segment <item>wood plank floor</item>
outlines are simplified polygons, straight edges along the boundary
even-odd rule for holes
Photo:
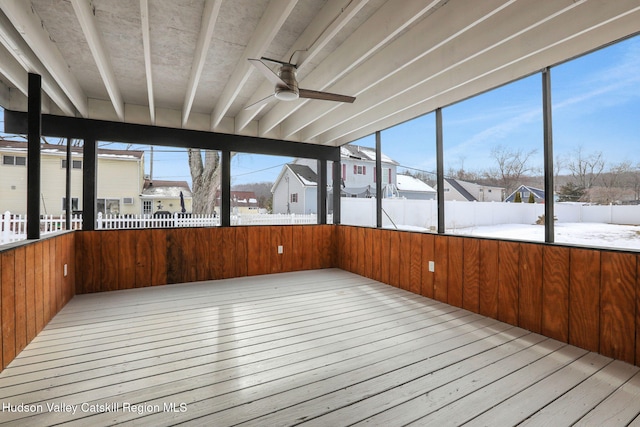
[[[446,304],[427,299],[338,269],[329,269],[76,296],[0,376],[1,423],[9,425],[133,425],[282,426],[411,425],[548,425],[623,426],[640,424],[640,369]]]

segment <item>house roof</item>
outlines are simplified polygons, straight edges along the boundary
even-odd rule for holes
[[[445,181],[450,185],[467,200],[470,201],[477,201],[477,198],[472,195],[462,184],[462,183],[455,179],[451,178],[445,178]]]
[[[545,198],[545,191],[542,189],[537,188],[524,185],[521,185],[507,197],[506,196],[505,201],[509,201],[515,198],[515,194],[518,192],[522,193],[524,189],[524,191],[528,191],[534,194],[536,198],[544,200]]]
[[[376,153],[375,149],[367,147],[363,147],[358,145],[352,144],[348,144],[341,147],[340,148],[341,157],[346,158],[350,158],[362,160],[372,161],[376,162]],[[398,165],[398,163],[383,153],[381,153],[381,161],[384,163]]]
[[[144,155],[144,151],[138,150],[118,150],[99,148],[98,151],[98,156],[104,158],[117,158],[125,160],[126,159],[141,159]],[[20,152],[27,152],[27,142],[19,141],[0,140],[0,150],[4,150]],[[59,155],[66,155],[66,145],[50,144],[46,143],[41,145],[41,153]],[[72,146],[72,153],[79,154],[83,153],[83,147]]]
[[[304,186],[316,186],[318,178],[316,173],[310,167],[306,165],[292,163],[286,165],[296,176]]]
[[[436,190],[427,184],[420,180],[414,177],[407,175],[397,174],[396,179],[396,186],[399,191],[421,192],[428,193],[436,193]]]
[[[232,202],[232,206],[241,206],[258,207],[258,201],[255,192],[251,191],[236,191],[232,190],[230,193],[230,197]]]
[[[640,10],[636,1],[587,1],[542,1],[533,6],[527,1],[478,1],[471,8],[468,1],[435,1],[361,0],[345,1],[287,0],[277,1],[255,0],[211,1],[193,0],[115,1],[64,1],[0,1],[0,25],[5,52],[0,70],[0,103],[26,111],[27,71],[42,74],[45,112],[67,116],[203,130],[339,146],[483,92],[639,32]],[[356,96],[354,104],[315,100],[270,101],[250,109],[245,108],[274,93],[274,85],[247,60],[264,56],[296,64],[299,88]],[[265,64],[277,72],[277,64]]]
[[[186,181],[175,181],[153,180],[145,179],[143,187],[142,196],[157,198],[180,198],[180,192],[182,192],[184,198],[191,198],[192,194],[188,184]]]

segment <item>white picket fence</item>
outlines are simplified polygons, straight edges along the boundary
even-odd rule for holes
[[[151,215],[121,216],[117,215],[104,215],[99,212],[96,224],[96,229],[123,229],[156,228],[201,227],[209,227],[220,226],[220,217],[212,215],[187,215],[176,213],[172,215],[155,217]],[[317,224],[316,214],[307,215],[291,214],[238,214],[231,216],[231,225],[276,225],[299,224]],[[15,215],[5,211],[1,218],[0,225],[0,245],[26,239],[26,215]],[[51,215],[45,215],[40,218],[40,234],[45,235],[66,230],[65,216],[55,217]],[[71,222],[71,230],[82,229],[82,215],[73,215]],[[332,220],[331,214],[328,219],[329,224]]]
[[[26,215],[12,214],[8,211],[0,216],[0,244],[3,244],[26,239],[26,235],[27,219]],[[46,235],[66,230],[66,216],[43,215],[40,219],[40,235]],[[82,217],[79,215],[73,215],[71,218],[71,230],[77,230],[82,228]]]

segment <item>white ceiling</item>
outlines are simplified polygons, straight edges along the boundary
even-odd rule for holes
[[[244,0],[0,0],[0,104],[5,108],[26,111],[27,71],[43,75],[44,111],[54,114],[266,137],[335,146],[349,142],[574,57],[640,31],[640,0]],[[298,64],[299,87],[356,96],[353,105],[318,100],[272,101],[260,109],[244,109],[273,92],[273,86],[246,60],[263,56]]]

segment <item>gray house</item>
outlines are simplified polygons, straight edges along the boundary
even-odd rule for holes
[[[305,164],[291,163],[284,165],[271,190],[273,197],[273,213],[294,214],[313,214],[317,213],[317,174],[311,167]]]
[[[271,191],[273,195],[273,213],[279,213],[312,214],[317,212],[317,161],[308,159],[298,158],[292,163],[285,165],[275,181]],[[351,144],[340,147],[341,157],[341,177],[340,188],[342,197],[375,197],[376,185],[376,161],[374,149]],[[382,153],[382,173],[383,193],[387,196],[398,196],[398,191],[396,184],[397,174],[396,170],[398,163]],[[328,166],[327,177],[327,184],[332,194],[333,188],[332,173]],[[333,209],[329,204],[329,213]],[[328,201],[331,204],[331,196]]]

